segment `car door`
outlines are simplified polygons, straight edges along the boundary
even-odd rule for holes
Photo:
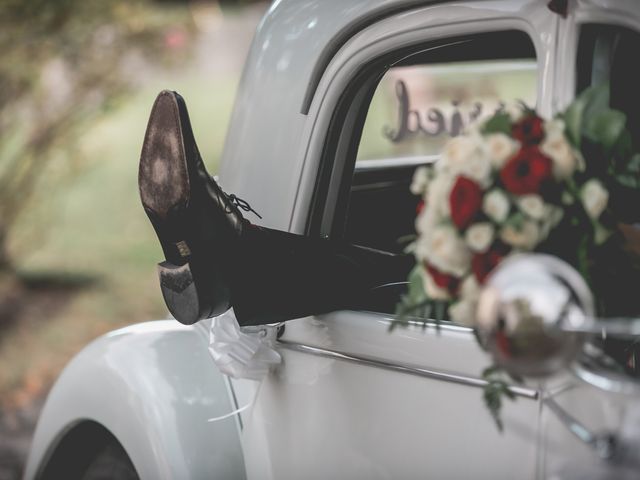
[[[554,389],[549,392],[550,401],[543,408],[541,426],[544,478],[638,478],[638,462],[640,405],[638,393],[623,382],[610,380],[614,370],[586,364],[576,366],[576,375],[568,375],[558,380]],[[575,95],[590,86],[609,83],[611,106],[627,113],[627,125],[632,135],[636,149],[640,147],[640,72],[635,66],[640,38],[640,3],[633,1],[611,2],[596,0],[574,2],[567,18],[560,25],[559,53],[557,75],[558,106],[568,105]],[[636,382],[639,375],[636,360],[638,352],[638,339],[610,337],[598,340],[604,352],[616,360],[616,369],[621,369]],[[606,443],[595,439],[613,438],[618,446],[612,459]],[[618,290],[637,290],[637,285],[618,284],[611,287]],[[636,226],[628,225],[627,229],[638,231]]]
[[[342,311],[288,321],[278,344],[284,363],[257,387],[235,384],[236,394],[253,401],[252,408],[242,413],[242,438],[249,479],[350,478],[536,478],[539,401],[536,385],[513,386],[517,398],[503,409],[504,432],[499,432],[482,401],[482,371],[490,362],[469,328],[444,321],[436,330],[433,323],[425,328],[419,321],[392,330],[393,308],[401,286],[389,284],[369,307],[359,311]],[[417,200],[408,193],[412,172],[420,164],[436,161],[440,145],[476,117],[506,106],[509,101],[522,100],[546,113],[550,113],[557,18],[542,2],[509,0],[436,5],[402,12],[379,21],[357,33],[337,53],[321,78],[308,114],[307,145],[291,230],[326,236],[396,253],[401,250],[395,240],[411,231]]]

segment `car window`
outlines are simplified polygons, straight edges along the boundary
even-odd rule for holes
[[[518,101],[535,108],[539,72],[534,45],[527,34],[517,31],[504,31],[441,40],[387,57],[373,69],[364,70],[372,81],[364,84],[366,91],[360,98],[358,91],[350,94],[352,99],[361,99],[357,107],[346,107],[344,117],[336,115],[337,139],[327,141],[324,165],[330,165],[344,152],[344,160],[332,167],[329,175],[318,177],[327,179],[326,185],[339,185],[337,195],[326,195],[323,213],[312,218],[322,218],[321,234],[343,239],[353,244],[402,255],[409,236],[415,235],[414,223],[419,199],[411,194],[409,187],[416,168],[421,164],[436,161],[442,147],[447,140],[461,133],[470,123]],[[378,290],[364,310],[392,313],[405,286],[393,283],[388,291]],[[316,198],[322,198],[322,191],[317,186],[319,193]],[[358,110],[353,116],[348,108]]]
[[[360,139],[357,146],[356,160],[344,225],[344,235],[350,243],[400,254],[404,248],[402,240],[413,234],[418,199],[410,193],[409,187],[414,171],[419,165],[435,161],[447,140],[458,135],[473,122],[519,102],[535,107],[538,74],[534,48],[529,38],[519,31],[456,40],[436,50],[427,50],[405,58],[387,70],[381,78],[368,105]]]

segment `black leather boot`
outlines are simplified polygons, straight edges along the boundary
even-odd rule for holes
[[[195,141],[184,100],[176,92],[162,91],[154,103],[144,139],[139,168],[139,187],[142,203],[160,241],[166,260],[159,264],[160,285],[165,302],[170,311],[180,323],[189,324],[223,313],[230,307],[229,273],[232,267],[230,260],[246,223],[232,199],[223,192],[206,170]]]
[[[232,306],[240,325],[255,325],[278,322],[315,314],[370,305],[382,296],[374,289],[382,284],[405,280],[414,260],[409,256],[398,256],[330,240],[302,236],[252,225],[243,218],[237,203],[246,211],[252,208],[232,195],[226,195],[206,171],[193,136],[184,100],[175,92],[162,91],[156,100],[151,113],[143,146],[139,174],[139,184],[142,203],[161,243],[166,260],[159,264],[160,283],[165,302],[176,319],[182,323],[190,324],[222,313]]]

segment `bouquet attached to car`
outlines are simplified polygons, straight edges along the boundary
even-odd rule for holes
[[[483,285],[494,269],[506,259],[523,252],[542,252],[558,256],[576,268],[593,291],[600,291],[598,286],[607,283],[607,275],[598,259],[619,249],[623,242],[617,225],[628,220],[628,192],[636,192],[640,186],[640,154],[634,153],[624,113],[609,108],[608,85],[588,89],[571,104],[567,110],[551,120],[545,120],[523,104],[510,111],[502,110],[448,142],[439,161],[416,171],[410,190],[421,197],[415,224],[418,237],[408,248],[416,257],[416,265],[409,277],[409,291],[398,306],[400,321],[409,317],[445,319],[476,328],[478,299]],[[496,368],[485,371],[489,381],[485,397],[495,416],[500,407],[500,394],[510,393],[505,383],[492,381]],[[631,309],[635,305],[621,305],[618,297],[614,301],[606,295],[598,295],[598,314],[605,315]],[[614,274],[623,275],[622,269]]]

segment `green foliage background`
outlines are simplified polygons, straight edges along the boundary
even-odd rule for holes
[[[0,0],[0,47],[4,53],[0,68],[0,317],[0,413],[26,405],[45,391],[70,357],[96,336],[118,327],[142,321],[168,318],[157,284],[155,265],[161,258],[160,248],[138,200],[137,171],[141,144],[151,106],[158,91],[165,88],[178,90],[187,100],[197,140],[211,172],[216,171],[237,84],[248,44],[267,4],[246,8],[220,6],[217,2],[153,2],[149,0],[34,0]]]

